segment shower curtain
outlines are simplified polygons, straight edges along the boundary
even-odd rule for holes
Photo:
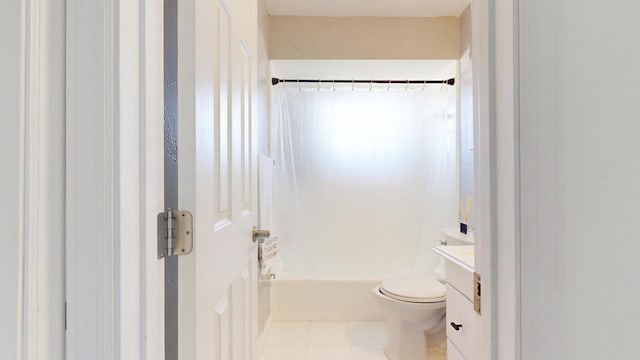
[[[275,185],[277,230],[280,240],[280,251],[284,272],[317,277],[380,277],[433,271],[437,258],[429,249],[440,244],[440,228],[457,225],[458,197],[456,155],[455,91],[453,87],[430,86],[387,88],[310,88],[281,84],[273,88],[272,141],[272,154],[276,164]]]

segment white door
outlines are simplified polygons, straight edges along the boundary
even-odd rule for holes
[[[179,359],[252,359],[257,335],[256,295],[257,291],[257,264],[256,247],[252,240],[252,228],[256,223],[256,134],[255,130],[256,50],[257,37],[256,2],[248,0],[190,0],[178,2],[178,86],[179,208],[191,211],[194,217],[194,248],[191,254],[179,258]]]

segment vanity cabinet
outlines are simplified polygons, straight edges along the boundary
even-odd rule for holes
[[[475,326],[476,314],[473,309],[473,303],[454,287],[450,284],[447,284],[446,295],[446,319],[447,323],[446,332],[448,340],[463,357],[462,359],[471,360],[475,359]],[[455,351],[452,351],[453,356],[448,356],[448,360],[457,359]],[[450,348],[448,347],[448,353]]]
[[[448,338],[447,343],[447,360],[466,360],[465,358],[459,350],[454,346],[452,342]]]
[[[474,272],[473,263],[474,265],[473,246],[441,246],[433,250],[445,258],[446,290],[446,321],[447,347],[447,360],[473,360],[477,358],[476,343],[477,326],[479,322],[479,315],[474,311],[473,304]]]

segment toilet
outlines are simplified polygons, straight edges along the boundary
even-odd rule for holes
[[[446,301],[445,292],[445,286],[433,277],[428,275],[414,275],[387,279],[373,289],[374,295],[386,315],[388,322],[388,336],[384,351],[389,360],[427,360],[427,344],[425,332],[435,329],[444,322]]]
[[[383,280],[380,284],[373,288],[373,294],[388,319],[388,336],[384,351],[386,356],[390,360],[423,360],[428,359],[428,350],[425,332],[441,330],[445,322],[445,310],[446,306],[445,285],[433,275],[426,275],[422,274],[397,277]],[[460,234],[454,229],[442,229],[442,244],[449,245],[468,245],[467,236]],[[436,273],[444,273],[436,269]]]

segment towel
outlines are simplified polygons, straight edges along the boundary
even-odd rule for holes
[[[259,206],[259,216],[260,228],[264,230],[270,230],[270,236],[259,243],[259,261],[261,274],[265,275],[279,262],[278,249],[278,238],[276,232],[274,216],[275,211],[274,202],[274,160],[264,155],[259,154],[258,159]]]

